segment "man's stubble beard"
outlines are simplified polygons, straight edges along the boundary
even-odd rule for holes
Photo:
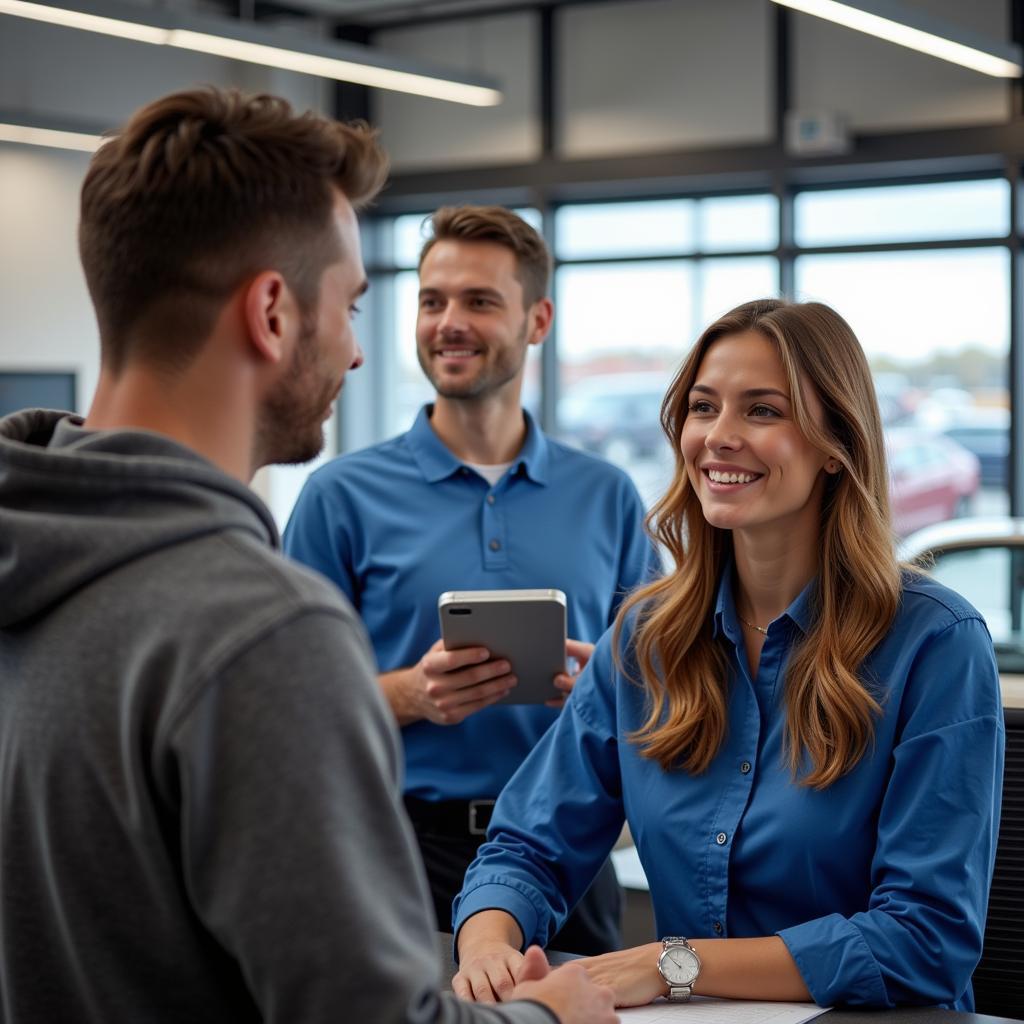
[[[529,325],[525,320],[514,346],[506,346],[497,361],[490,367],[484,366],[476,376],[463,379],[439,381],[431,368],[432,357],[417,346],[417,358],[423,372],[439,396],[451,400],[473,400],[493,394],[511,381],[521,372],[526,360],[527,350],[526,339]]]
[[[316,352],[315,339],[317,316],[315,311],[303,317],[293,360],[283,376],[265,398],[260,411],[256,443],[259,464],[303,464],[315,458],[323,451],[325,443],[323,416],[338,386],[338,379],[327,379]]]

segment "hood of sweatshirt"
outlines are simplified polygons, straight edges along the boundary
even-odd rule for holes
[[[251,490],[188,448],[162,435],[139,430],[86,431],[79,416],[43,410],[25,410],[0,419],[0,628],[10,628],[42,612],[77,589],[117,567],[155,551],[212,532],[243,531],[272,546],[279,546],[278,532],[268,509]]]

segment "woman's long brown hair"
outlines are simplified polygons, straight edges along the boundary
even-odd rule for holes
[[[805,785],[824,789],[854,767],[869,746],[879,705],[870,680],[860,678],[863,661],[891,627],[900,597],[901,578],[891,532],[884,439],[873,383],[864,353],[851,328],[834,310],[820,303],[795,304],[769,299],[742,304],[711,325],[700,338],[670,385],[662,407],[661,423],[676,455],[673,482],[648,515],[648,528],[669,553],[675,566],[663,577],[634,593],[623,605],[616,623],[617,637],[628,614],[636,616],[631,651],[649,699],[648,719],[630,738],[666,770],[679,766],[696,775],[706,769],[721,747],[727,728],[728,684],[725,652],[713,634],[713,615],[718,583],[731,550],[731,532],[708,525],[689,479],[680,444],[692,386],[705,353],[721,337],[756,330],[776,346],[788,381],[796,426],[812,444],[843,466],[839,474],[829,475],[822,503],[819,538],[820,562],[812,627],[791,655],[786,681],[786,754],[791,772]],[[813,387],[824,409],[824,424],[817,424],[807,409],[804,387]]]

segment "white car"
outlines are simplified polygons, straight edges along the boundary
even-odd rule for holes
[[[900,545],[899,553],[902,560],[918,564],[939,581],[959,593],[978,609],[985,618],[993,638],[1002,686],[1004,707],[1024,708],[1024,518],[994,517],[958,519],[932,525],[910,535]]]

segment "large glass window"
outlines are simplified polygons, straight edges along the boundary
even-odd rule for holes
[[[646,500],[652,500],[665,483],[669,454],[659,421],[661,401],[673,371],[691,338],[696,318],[693,263],[688,261],[665,261],[653,263],[604,264],[561,267],[557,276],[556,301],[560,379],[558,414],[559,432],[564,440],[605,457],[629,469]]]
[[[816,246],[1003,237],[1009,232],[1009,182],[1003,179],[802,192],[795,197],[794,211],[796,244],[807,247]]]
[[[756,194],[695,199],[656,200],[562,206],[555,213],[555,226],[558,257],[563,260],[628,256],[654,256],[696,252],[762,251],[775,248],[778,238],[777,200],[772,195]]]
[[[660,426],[661,403],[672,375],[705,325],[740,302],[779,293],[778,260],[773,256],[731,254],[773,248],[777,243],[778,205],[771,195],[734,196],[566,206],[556,211],[556,324],[559,361],[557,427],[562,439],[614,461],[629,471],[648,503],[667,485],[673,458]]]
[[[563,204],[553,209],[555,329],[547,345],[558,353],[546,383],[555,390],[555,421],[546,428],[627,468],[650,501],[667,483],[672,456],[660,431],[661,400],[674,371],[703,328],[736,303],[778,294],[781,280],[794,281],[794,298],[826,301],[846,317],[865,346],[885,423],[892,474],[891,494],[899,534],[953,516],[1007,512],[1009,465],[1010,246],[992,241],[1010,236],[1010,182],[1001,178],[798,191],[793,198],[793,237],[780,239],[779,199],[768,193]],[[415,358],[417,259],[427,230],[425,213],[387,221],[377,260],[381,287],[390,311],[381,327],[389,364],[384,407],[388,434],[403,430],[432,391]],[[542,358],[536,349],[530,353],[524,399],[535,411],[542,409]],[[537,210],[518,210],[539,229],[542,218]]]
[[[556,211],[555,219],[558,256],[563,259],[670,254],[695,248],[696,205],[692,200],[675,200],[563,206]]]
[[[1009,254],[1006,248],[981,247],[968,249],[808,255],[796,260],[796,287],[798,298],[823,300],[841,312],[859,337],[872,367],[889,442],[892,505],[896,530],[902,535],[935,522],[970,514],[1004,514],[1008,511],[1007,458],[1009,439]]]
[[[765,194],[708,198],[699,203],[699,228],[698,245],[701,250],[707,253],[746,250],[766,250],[775,248],[778,242],[778,204],[776,196]]]

